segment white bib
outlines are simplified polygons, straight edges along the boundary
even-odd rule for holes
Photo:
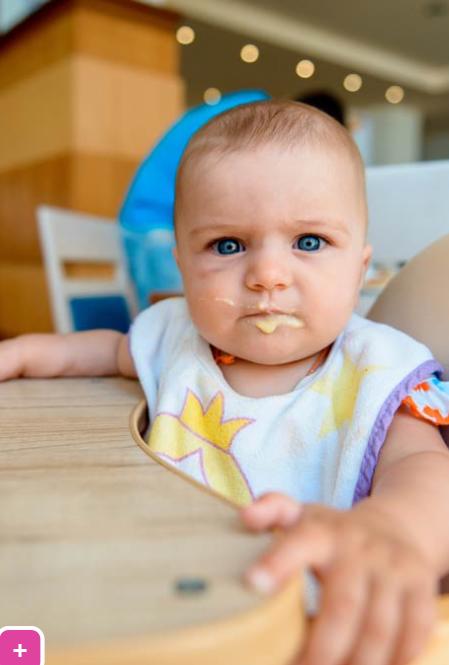
[[[184,297],[161,301],[140,314],[131,328],[131,353],[148,402],[151,427],[148,440],[150,448],[170,464],[239,504],[247,504],[267,491],[278,491],[304,502],[319,502],[339,508],[349,508],[354,502],[368,495],[379,453],[389,426],[401,402],[415,385],[441,369],[427,348],[400,331],[353,315],[347,327],[335,342],[324,364],[313,374],[302,379],[292,391],[286,394],[255,398],[240,395],[229,386],[213,358],[209,345],[197,332],[190,318]]]

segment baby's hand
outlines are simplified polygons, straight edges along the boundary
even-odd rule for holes
[[[23,344],[20,338],[10,339],[0,342],[0,381],[19,377],[22,373],[24,362],[23,352],[24,354]]]
[[[282,527],[284,531],[269,550],[248,571],[247,578],[251,585],[265,592],[274,591],[280,584],[305,567],[310,567],[322,584],[320,611],[312,626],[304,652],[294,664],[309,665],[405,665],[423,649],[434,621],[437,574],[400,530],[392,518],[379,512],[367,501],[348,511],[339,511],[316,504],[302,505],[283,495],[273,493],[264,496],[242,511],[242,520],[253,532]]]

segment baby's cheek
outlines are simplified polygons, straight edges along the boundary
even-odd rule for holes
[[[197,274],[194,279],[190,281],[187,291],[192,302],[196,301],[203,304],[207,302],[209,306],[213,307],[217,306],[221,307],[225,306],[230,307],[236,307],[239,299],[234,291],[232,279],[224,279],[218,274],[208,272],[203,275]]]
[[[352,286],[343,280],[333,280],[321,286],[308,301],[307,306],[308,321],[313,329],[320,330],[324,326],[328,333],[337,336],[345,326],[349,319],[355,306],[356,300]]]
[[[203,283],[202,288],[190,290],[186,295],[192,320],[199,329],[206,330],[213,329],[217,331],[221,330],[225,331],[233,317],[236,309],[236,298],[225,290],[214,288],[213,284],[207,287]]]
[[[329,298],[335,300],[342,305],[351,302],[358,289],[360,272],[354,264],[348,259],[347,265],[342,265],[339,270],[328,279],[327,284],[327,289],[329,293]]]

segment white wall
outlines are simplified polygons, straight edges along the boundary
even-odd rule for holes
[[[426,134],[424,144],[424,159],[429,160],[449,159],[449,129],[447,130],[432,131]]]
[[[407,105],[393,106],[386,104],[370,107],[354,112],[358,119],[358,126],[353,135],[367,165],[386,164],[395,164],[421,161],[423,151],[423,117],[420,110]]]

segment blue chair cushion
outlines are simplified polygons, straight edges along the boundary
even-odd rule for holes
[[[94,329],[111,329],[126,333],[128,332],[131,321],[129,310],[125,298],[120,295],[92,296],[78,297],[70,299],[69,304],[72,316],[73,326],[74,331],[82,331]]]
[[[147,308],[150,295],[161,291],[181,292],[183,288],[181,276],[172,253],[175,240],[173,229],[173,217],[176,177],[178,166],[185,148],[193,134],[214,117],[236,106],[268,99],[269,95],[264,90],[241,90],[225,94],[216,105],[201,104],[187,111],[176,121],[160,139],[140,165],[129,188],[119,214],[119,228],[129,274],[134,287],[140,309]]]
[[[119,215],[120,226],[133,231],[147,231],[154,227],[172,228],[176,175],[179,163],[186,146],[193,134],[214,117],[236,106],[269,99],[269,94],[262,90],[252,89],[236,91],[224,94],[216,105],[201,104],[185,112],[168,130],[159,140],[140,165],[132,181],[121,208]]]

